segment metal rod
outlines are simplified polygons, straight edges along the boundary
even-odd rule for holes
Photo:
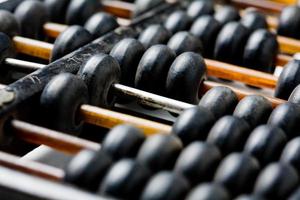
[[[190,104],[179,101],[165,97],[154,94],[140,90],[122,85],[120,84],[115,84],[111,87],[116,93],[118,95],[130,97],[135,99],[141,104],[160,109],[162,109],[179,114],[180,113],[184,110],[196,106],[191,104]]]
[[[16,59],[12,58],[7,58],[4,60],[4,64],[17,68],[17,69],[28,70],[34,71],[42,68],[46,66],[46,65],[33,62],[30,62]]]

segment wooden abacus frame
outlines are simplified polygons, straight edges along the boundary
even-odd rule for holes
[[[142,15],[131,20],[131,27],[121,27],[116,29],[116,30],[101,37],[72,53],[50,64],[43,68],[38,70],[11,84],[0,90],[0,127],[4,126],[7,119],[14,117],[28,121],[32,121],[32,115],[29,116],[27,110],[38,102],[38,97],[44,87],[51,79],[53,77],[61,72],[77,73],[81,65],[89,58],[93,55],[100,53],[109,53],[114,44],[115,44],[122,39],[128,37],[135,37],[141,31],[150,24],[158,23],[161,22],[161,18],[163,18],[180,6],[178,3],[168,4],[167,3],[161,5]],[[36,111],[31,111],[32,113]]]

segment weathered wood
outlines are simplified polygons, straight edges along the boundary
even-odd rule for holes
[[[124,124],[129,124],[141,129],[146,135],[150,135],[160,133],[167,133],[167,134],[171,132],[172,127],[167,125],[152,121],[120,113],[100,108],[88,105],[82,105],[80,110],[80,114],[82,118],[85,122],[103,127],[110,128],[117,126],[115,125]]]

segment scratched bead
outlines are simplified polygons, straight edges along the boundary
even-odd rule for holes
[[[165,86],[166,94],[168,97],[185,102],[193,104],[199,104],[199,91],[202,84],[206,77],[205,73],[206,71],[206,65],[202,56],[193,52],[186,52],[179,55],[174,61],[170,67],[168,72]]]
[[[56,120],[47,120],[48,126],[54,129],[68,133],[75,134],[75,135],[79,134],[82,128],[83,123],[77,118],[78,114],[79,106],[87,103],[89,98],[88,93],[88,89],[86,85],[83,80],[76,76],[72,74],[68,73],[61,73],[53,78],[46,86],[43,91],[41,95],[40,101],[41,107],[44,113],[47,113],[47,118]]]
[[[112,57],[106,54],[100,53],[93,56],[92,55],[89,59],[85,64],[80,67],[78,74],[81,79],[85,82],[88,88],[89,92],[89,103],[92,105],[99,106],[105,108],[109,108],[113,106],[116,100],[116,97],[110,93],[111,88],[114,83],[118,83],[121,75],[120,67],[117,61]]]
[[[51,56],[51,61],[54,61],[79,48],[83,46],[92,40],[92,35],[86,30],[82,27],[75,25],[71,26],[69,26],[66,30],[59,35],[55,41]]]

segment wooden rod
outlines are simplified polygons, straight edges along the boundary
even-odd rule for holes
[[[116,112],[109,110],[89,105],[82,105],[80,110],[80,114],[83,120],[87,123],[107,128],[111,128],[117,126],[115,125],[124,124],[129,124],[134,126],[143,130],[146,135],[150,135],[158,133],[170,133],[172,128],[172,127],[167,125],[140,118],[125,114]]]
[[[125,18],[131,18],[132,15],[135,9],[135,5],[133,3],[123,2],[125,1],[109,0],[104,0],[106,1],[102,1],[103,8],[103,11],[110,13],[118,17]]]
[[[278,78],[270,74],[258,71],[229,64],[213,60],[207,59],[205,59],[205,60],[207,67],[207,75],[230,80],[232,80],[239,81],[253,86],[260,87],[275,88]]]
[[[282,11],[282,10],[286,5],[281,3],[273,2],[269,0],[231,0],[232,3],[238,7],[243,8],[254,7],[260,10],[273,13],[278,13]]]
[[[268,15],[267,14],[266,19],[269,29],[271,29],[276,30],[278,26],[278,21],[277,17],[271,16],[272,15]]]
[[[3,166],[19,171],[29,174],[48,179],[48,180],[57,181],[61,181],[64,176],[64,171],[60,169],[36,162],[30,161],[31,160],[22,159],[16,156],[11,155],[3,152],[0,152],[0,165]]]
[[[64,31],[68,28],[68,26],[63,24],[54,23],[50,22],[48,22],[43,25],[43,28],[46,35],[52,38],[56,38]]]
[[[277,36],[277,40],[278,40],[280,46],[280,50],[287,53],[292,54],[300,52],[300,40],[295,39],[282,36]]]
[[[202,88],[201,89],[201,93],[203,94],[212,88],[218,86],[222,86],[230,88],[237,96],[239,100],[240,100],[247,96],[252,95],[257,95],[257,93],[253,92],[247,91],[230,86],[220,83],[209,81],[205,81]],[[273,108],[277,107],[277,106],[282,104],[286,102],[285,100],[280,99],[264,95],[261,96],[263,96],[271,102]]]
[[[284,4],[289,5],[294,5],[298,2],[295,0],[272,0],[275,2]]]
[[[15,36],[14,38],[13,36],[13,41],[16,51],[24,54],[33,56],[44,59],[49,60],[53,48],[53,44],[52,44],[45,42],[32,39],[26,38],[19,36]]]
[[[286,55],[282,54],[278,54],[276,60],[276,65],[279,66],[284,66],[289,62],[293,60],[293,57]]]
[[[29,123],[17,120],[11,120],[11,127],[15,135],[19,138],[30,143],[33,143],[38,145],[43,144],[63,152],[71,154],[75,154],[84,149],[96,150],[100,149],[100,145],[91,141],[85,140],[72,136],[59,132],[38,126],[30,124]]]

